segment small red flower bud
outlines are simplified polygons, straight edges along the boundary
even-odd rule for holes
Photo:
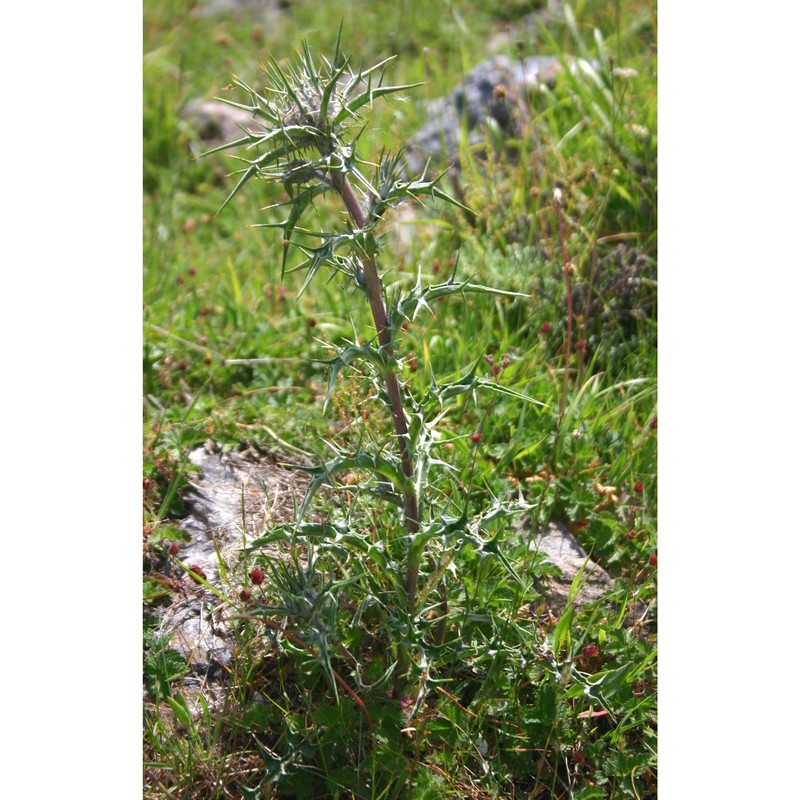
[[[204,358],[204,363],[208,365],[210,365],[211,364],[213,360],[211,355],[206,355]]]
[[[208,306],[204,306],[200,308],[199,313],[202,316],[206,316],[210,314],[211,310]]]
[[[542,333],[547,334],[551,331],[551,325],[549,322],[545,321],[541,326],[541,331]]]
[[[191,232],[196,228],[197,224],[195,219],[191,217],[186,219],[184,226],[184,230],[187,232]]]
[[[309,317],[307,320],[307,324],[309,328],[313,328],[317,325],[317,321],[313,317]]]
[[[173,556],[179,555],[180,548],[177,542],[172,542],[168,549],[168,553]]]
[[[584,339],[580,339],[577,343],[575,348],[579,351],[585,351],[587,346],[586,340]]]
[[[598,646],[591,644],[584,646],[582,653],[585,658],[590,658],[598,655],[599,651]]]
[[[252,583],[258,586],[262,584],[264,580],[264,574],[259,568],[255,568],[250,572],[249,576]]]
[[[196,275],[197,271],[195,267],[190,267],[188,271],[189,276],[193,276],[192,277]]]
[[[407,320],[402,323],[401,327],[403,331],[407,331],[409,328],[409,323]]]
[[[654,417],[650,422],[649,424],[651,429],[657,429],[658,425],[658,418]]]
[[[627,537],[630,539],[635,539],[637,535],[637,534],[636,530],[631,530],[627,533]]]
[[[476,444],[480,442],[482,438],[482,434],[480,432],[476,432],[471,435],[471,439],[473,443],[477,443]]]
[[[634,491],[637,493],[642,493],[644,489],[644,485],[642,481],[640,480],[638,481],[637,481],[634,487]]]
[[[579,750],[573,750],[573,764],[579,765],[585,762],[585,755]]]
[[[201,567],[194,565],[188,566],[189,573],[189,577],[196,583],[200,583],[200,580],[197,578],[202,578],[203,580],[207,580],[207,576]]]
[[[184,276],[181,274],[180,273],[177,277],[177,283],[179,284],[183,284],[185,280]]]
[[[251,593],[246,589],[242,589],[239,594],[239,598],[244,602],[248,602],[252,597]]]
[[[441,267],[439,260],[434,260],[432,268],[434,273],[438,273],[440,271]]]
[[[649,562],[650,566],[656,567],[658,559],[656,554],[652,554],[649,558]]]

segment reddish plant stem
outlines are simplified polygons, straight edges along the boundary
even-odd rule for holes
[[[383,291],[374,256],[366,252],[362,260],[369,302],[380,345],[391,360],[394,354],[392,338],[383,298]],[[389,368],[383,374],[393,420],[403,472],[409,481],[413,481],[413,463],[408,447],[408,430],[401,387],[395,372]],[[342,173],[333,171],[330,176],[336,190],[340,195],[353,222],[358,229],[365,230],[367,222],[360,204],[346,176]],[[418,497],[412,487],[403,491],[406,528],[411,538],[419,529]],[[416,601],[419,565],[419,557],[412,554],[406,577],[406,588],[409,612],[413,613]]]

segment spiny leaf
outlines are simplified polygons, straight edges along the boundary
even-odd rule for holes
[[[277,161],[286,156],[287,152],[287,147],[279,147],[270,151],[251,161],[237,157],[233,157],[250,165],[246,169],[239,171],[243,173],[241,178],[237,184],[216,213],[219,214],[229,203],[247,181],[261,172],[264,166]]]
[[[359,346],[354,345],[340,349],[335,358],[321,362],[329,366],[329,380],[323,411],[326,410],[334,389],[337,378],[342,369],[357,360],[366,361],[374,365],[382,372],[397,368],[397,361],[390,361],[384,350],[369,344]]]
[[[289,215],[286,220],[280,223],[262,223],[256,227],[277,227],[283,229],[283,252],[281,270],[281,280],[284,276],[289,247],[291,243],[291,237],[302,215],[306,209],[313,201],[315,197],[328,189],[326,184],[314,184],[305,188],[300,192],[294,195],[290,201],[279,205],[290,205]]]
[[[234,188],[223,203],[220,208],[215,214],[219,214],[230,202],[240,190],[245,183],[251,178],[258,173],[258,168],[255,164],[251,164],[247,169],[243,171],[244,173]]]
[[[302,48],[302,52],[300,57],[304,68],[304,75],[313,85],[317,92],[322,93],[322,88],[317,69],[316,69],[308,40],[304,38]]]
[[[467,293],[488,294],[511,297],[527,298],[531,296],[524,293],[503,290],[472,283],[468,281],[461,281],[457,282],[452,278],[444,283],[431,285],[423,288],[421,284],[421,275],[418,275],[417,285],[397,304],[397,311],[402,318],[414,320],[420,309],[432,310],[429,303],[441,297],[456,294],[466,295]]]
[[[204,151],[197,156],[199,159],[218,152],[240,146],[249,144],[251,140],[249,136],[229,142],[225,143],[207,151]]]
[[[474,384],[479,388],[485,389],[517,399],[526,402],[546,408],[548,404],[542,402],[495,382],[478,379]]]
[[[328,107],[332,93],[336,89],[339,80],[346,68],[346,62],[336,69],[335,65],[338,57],[338,50],[339,42],[337,38],[337,51],[334,57],[334,68],[329,80],[323,89],[320,104],[320,117],[326,119],[328,115]],[[341,27],[339,32],[341,35]]]
[[[307,110],[306,104],[302,103],[290,81],[283,70],[273,56],[270,56],[270,65],[272,68],[273,74],[277,81],[282,87],[282,91],[293,101],[298,111],[302,113]]]
[[[360,83],[373,72],[384,67],[388,63],[396,58],[396,56],[391,56],[365,70],[361,70],[357,73],[352,73],[351,78],[343,88],[342,93],[344,97],[349,96],[358,85]]]
[[[308,488],[298,515],[298,519],[302,519],[316,494],[323,485],[331,483],[332,478],[337,474],[357,470],[363,470],[376,476],[382,477],[390,481],[401,493],[410,490],[409,481],[397,464],[382,456],[365,453],[358,453],[353,456],[339,456],[318,467],[294,466],[295,469],[300,469],[314,476]]]
[[[358,109],[378,98],[383,96],[424,85],[421,83],[372,88],[348,102],[344,103],[342,108],[334,119],[334,125],[340,125],[348,115],[356,119]]]
[[[426,396],[423,401],[423,405],[427,404],[430,400],[434,399],[441,405],[448,399],[470,391],[474,387],[476,380],[476,372],[481,359],[476,359],[466,373],[452,382],[448,382],[430,387]]]

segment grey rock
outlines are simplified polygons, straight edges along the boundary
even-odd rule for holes
[[[486,141],[487,131],[496,142],[525,135],[529,118],[527,95],[541,83],[552,84],[561,68],[560,62],[553,56],[530,57],[521,62],[512,62],[508,57],[500,55],[486,60],[467,73],[462,84],[456,86],[450,94],[427,103],[427,121],[419,131],[406,142],[405,155],[409,173],[420,175],[430,159],[435,172],[444,166],[460,167],[460,151],[462,132],[466,126],[466,144],[481,154],[480,145]],[[193,134],[191,146],[195,155],[242,136],[241,128],[255,129],[259,127],[252,114],[216,100],[198,98],[190,101],[181,111],[181,117]]]
[[[275,525],[292,521],[310,482],[307,472],[283,468],[272,456],[253,449],[225,453],[211,440],[205,445],[190,452],[189,461],[198,469],[182,496],[187,515],[177,523],[190,539],[182,545],[178,558],[187,567],[199,567],[205,575],[207,582],[223,595],[235,593],[248,581],[241,559],[242,547]],[[198,691],[222,680],[234,656],[236,641],[227,617],[231,608],[209,590],[187,578],[183,570],[166,562],[155,566],[175,581],[172,604],[161,611],[160,635],[170,637],[170,646],[186,659],[188,672],[183,685],[190,703],[194,702]],[[529,516],[520,520],[520,534],[530,540],[530,548],[545,555],[546,560],[557,567],[558,575],[546,575],[536,586],[539,596],[554,613],[562,613],[573,581],[582,569],[582,582],[574,601],[576,607],[596,602],[613,589],[613,581],[605,570],[589,558],[578,540],[563,523],[552,522],[531,536]],[[226,582],[220,574],[220,563],[225,564]],[[634,613],[641,616],[645,610],[636,606]]]
[[[576,538],[569,530],[566,525],[550,521],[534,538],[530,545],[531,550],[546,553],[555,564],[562,558],[573,558],[586,559],[587,553]]]
[[[537,587],[549,605],[560,613],[566,605],[571,585],[578,574],[583,568],[582,581],[573,604],[578,608],[598,600],[614,588],[613,580],[603,568],[589,558],[586,552],[577,539],[563,523],[551,521],[533,537],[530,546],[531,551],[543,553],[548,561],[559,569],[560,575],[550,575]]]
[[[220,619],[218,604],[214,595],[207,592],[199,591],[191,594],[186,600],[174,602],[166,612],[162,620],[162,634],[170,636],[170,647],[178,651],[187,662],[192,672],[214,680],[221,668],[230,664],[232,657],[232,633],[228,624]]]
[[[532,610],[541,610],[542,604],[552,613],[558,615],[563,613],[568,603],[569,593],[575,578],[582,572],[578,590],[572,602],[576,609],[601,600],[614,590],[614,581],[604,568],[591,559],[576,537],[562,521],[551,521],[531,536],[531,519],[527,516],[521,518],[518,528],[524,539],[530,541],[530,550],[543,554],[546,561],[558,568],[558,574],[542,576],[535,585],[538,596],[531,604]],[[624,627],[636,630],[642,635],[647,634],[649,627],[648,606],[635,599],[623,622]]]
[[[279,0],[204,0],[196,9],[195,13],[199,16],[214,17],[230,14],[239,14],[246,13],[256,17],[279,13],[286,2]]]
[[[182,560],[209,566],[212,575],[217,574],[215,547],[236,548],[262,533],[264,529],[292,519],[296,508],[302,500],[308,481],[307,473],[281,468],[274,458],[250,448],[242,452],[224,453],[210,440],[204,447],[193,450],[189,455],[190,462],[199,468],[199,476],[189,480],[189,487],[181,497],[188,513],[181,523],[181,528],[191,536],[191,544],[182,550]]]
[[[429,158],[437,168],[445,161],[450,165],[458,167],[460,163],[459,153],[462,129],[466,126],[468,146],[477,145],[485,140],[487,127],[504,136],[520,136],[528,117],[525,97],[538,83],[554,81],[560,67],[558,59],[554,57],[533,57],[516,64],[504,56],[495,56],[479,64],[465,76],[464,82],[447,95],[429,102],[427,109],[428,122],[407,142],[406,157],[410,171],[419,175]]]
[[[274,458],[251,448],[241,452],[224,453],[210,440],[206,445],[190,452],[189,461],[200,469],[182,496],[187,515],[177,524],[191,538],[181,548],[178,558],[187,567],[200,567],[208,583],[224,594],[232,592],[220,576],[220,563],[224,563],[228,579],[236,587],[247,581],[240,563],[240,554],[243,546],[269,528],[293,520],[296,509],[302,501],[309,479],[302,470],[289,470],[280,466]],[[183,569],[171,570],[171,575],[183,587],[173,595],[173,603],[163,611],[160,623],[160,635],[170,637],[170,646],[183,656],[192,672],[210,677],[221,667],[230,663],[234,644],[231,628],[225,617],[229,610],[213,593],[185,578]],[[159,565],[165,574],[170,576],[170,564]]]
[[[479,158],[484,152],[480,146],[489,136],[498,146],[507,138],[533,137],[535,133],[528,124],[530,120],[528,98],[541,85],[553,86],[562,67],[556,56],[534,56],[514,63],[506,56],[498,55],[486,60],[467,73],[463,82],[448,95],[431,101],[427,105],[427,122],[406,144],[406,158],[409,171],[413,174],[420,175],[429,159],[436,171],[444,167],[460,168],[460,149],[463,131],[466,126],[466,143]],[[597,62],[590,63],[577,59],[567,65],[571,72],[597,70]]]
[[[220,101],[199,98],[190,101],[180,110],[180,117],[191,133],[190,146],[194,155],[196,156],[226,142],[230,142],[243,136],[242,128],[252,128],[254,120],[253,115],[244,110],[233,107]]]

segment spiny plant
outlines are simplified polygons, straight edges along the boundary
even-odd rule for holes
[[[236,149],[249,154],[236,156],[244,165],[223,209],[252,177],[281,185],[289,199],[268,208],[288,207],[286,218],[259,226],[280,229],[283,235],[282,271],[286,271],[289,250],[293,244],[305,257],[297,268],[306,271],[301,294],[324,265],[344,276],[367,299],[377,335],[363,343],[352,342],[336,347],[337,355],[331,360],[327,404],[341,370],[357,363],[375,380],[376,394],[388,409],[392,421],[394,443],[365,444],[351,454],[331,445],[336,456],[312,471],[314,478],[299,513],[302,519],[318,489],[340,473],[359,470],[375,475],[384,497],[390,502],[399,497],[404,526],[403,585],[396,588],[409,621],[419,618],[420,570],[428,542],[449,527],[465,528],[466,513],[444,523],[433,507],[423,507],[430,468],[440,462],[432,456],[433,427],[449,399],[482,386],[501,392],[499,384],[480,380],[477,373],[478,358],[472,368],[452,382],[439,384],[433,377],[427,395],[419,401],[409,394],[399,376],[403,364],[394,351],[399,329],[439,297],[470,292],[526,296],[451,278],[443,283],[423,287],[421,277],[410,290],[389,297],[378,267],[382,247],[380,231],[386,211],[405,201],[438,200],[469,211],[440,187],[440,178],[410,177],[405,174],[402,152],[383,152],[374,164],[360,157],[356,150],[366,126],[362,115],[375,100],[418,86],[383,84],[388,58],[369,68],[354,70],[341,50],[341,26],[332,58],[315,62],[307,41],[293,62],[283,67],[272,58],[266,68],[269,87],[262,93],[236,78],[234,82],[247,96],[249,103],[220,98],[226,103],[252,114],[253,123],[240,138],[208,152]],[[299,223],[322,194],[338,197],[347,212],[346,222],[333,230],[304,229]],[[406,641],[397,643],[397,685],[402,686],[412,661]],[[338,535],[334,527],[316,524],[302,530],[313,536]],[[432,563],[427,584],[443,567]]]

